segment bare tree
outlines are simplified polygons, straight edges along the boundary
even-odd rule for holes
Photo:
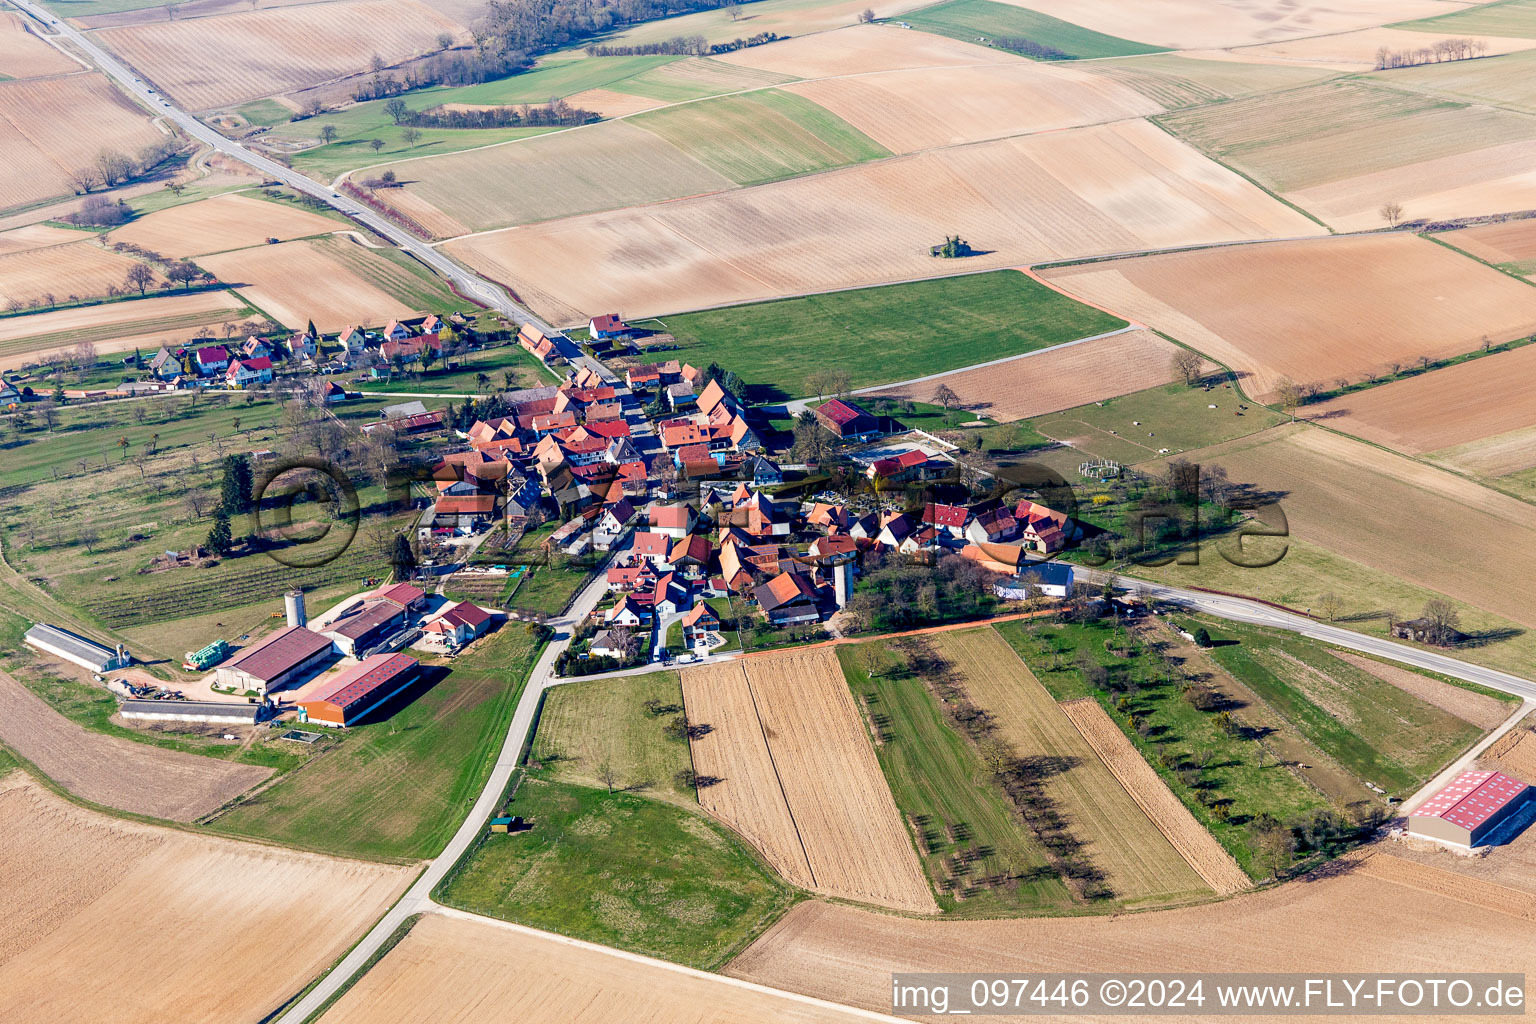
[[[81,526],[78,536],[79,542],[84,545],[88,553],[93,553],[93,548],[100,540],[100,533],[93,521],[88,520]]]
[[[73,191],[78,194],[87,194],[95,187],[99,179],[99,173],[95,167],[85,167],[70,173],[68,177],[69,183]]]
[[[859,23],[872,23],[876,16],[874,11],[870,8],[865,8],[858,16]]]
[[[374,138],[369,141],[369,145],[375,153],[382,149],[385,144],[383,140],[378,138]]]
[[[325,144],[329,144],[335,141],[338,133],[336,127],[332,124],[325,124],[320,127],[319,132],[320,137]]]
[[[413,148],[422,136],[422,132],[418,129],[414,127],[404,127],[401,132],[401,136],[407,145]]]
[[[1318,599],[1318,606],[1321,612],[1330,622],[1336,620],[1343,610],[1343,601],[1336,593],[1329,591],[1321,595]]]
[[[1287,377],[1283,377],[1277,382],[1275,391],[1277,400],[1282,409],[1289,412],[1292,422],[1295,422],[1297,408],[1301,402],[1302,394],[1302,389],[1296,382]]]
[[[110,149],[102,149],[97,156],[95,165],[105,186],[110,187],[131,176],[134,169],[133,160],[119,151]]]
[[[597,765],[597,777],[606,787],[609,794],[613,793],[618,777],[617,773],[610,761],[605,759]]]
[[[188,490],[182,499],[182,503],[192,517],[193,521],[200,520],[211,505],[211,497],[203,491]]]
[[[931,394],[931,403],[942,406],[947,413],[953,404],[959,400],[958,395],[946,384],[940,383]]]
[[[125,279],[126,288],[136,288],[142,296],[154,282],[155,278],[154,272],[147,263],[137,262],[128,270]]]
[[[1391,228],[1396,228],[1402,220],[1404,212],[1402,204],[1393,200],[1384,203],[1379,212],[1382,219],[1386,221]]]
[[[1198,384],[1202,377],[1203,359],[1199,354],[1189,349],[1178,348],[1171,357],[1171,368],[1176,378],[1181,380],[1187,385],[1192,387]]]
[[[1450,601],[1440,598],[1430,599],[1423,607],[1422,617],[1427,623],[1427,639],[1432,643],[1443,646],[1451,644],[1459,634],[1459,613]]]

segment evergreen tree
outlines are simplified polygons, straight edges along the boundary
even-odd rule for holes
[[[248,456],[241,454],[233,454],[225,457],[224,464],[224,472],[221,490],[220,506],[227,515],[236,515],[250,511],[253,479]]]
[[[407,537],[404,533],[396,534],[394,545],[391,552],[390,561],[397,581],[404,581],[413,577],[417,564],[416,556]]]
[[[222,556],[227,555],[232,548],[233,540],[229,516],[222,507],[215,512],[214,523],[207,537],[207,546],[215,555]]]
[[[310,337],[318,342],[320,336],[312,319],[307,322],[306,331],[309,337]]]

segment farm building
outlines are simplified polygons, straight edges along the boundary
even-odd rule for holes
[[[405,621],[405,611],[397,604],[388,601],[366,602],[356,611],[345,615],[334,623],[324,632],[345,655],[357,656],[402,627]]]
[[[122,717],[129,719],[247,725],[254,725],[261,721],[266,708],[264,703],[232,703],[168,700],[129,700],[121,702],[119,713]]]
[[[418,607],[425,597],[425,592],[411,584],[402,582],[377,590],[370,596],[374,599],[394,605],[404,611],[408,611]]]
[[[819,621],[820,617],[814,589],[808,580],[800,573],[785,571],[753,591],[754,599],[770,623],[779,626]]]
[[[815,408],[815,416],[824,428],[844,441],[873,436],[879,433],[879,422],[874,416],[856,404],[839,399],[835,399]]]
[[[128,666],[132,660],[126,649],[119,644],[115,650],[90,641],[71,632],[45,623],[37,623],[24,634],[24,641],[31,646],[64,659],[98,673]]]
[[[465,644],[482,635],[488,630],[491,619],[490,613],[468,601],[464,601],[452,607],[423,627],[427,640],[435,646],[450,649]]]
[[[1408,819],[1409,834],[1466,847],[1477,846],[1501,824],[1523,808],[1532,797],[1532,788],[1521,780],[1497,771],[1478,770],[1463,772],[1419,806]]]
[[[216,682],[220,687],[233,688],[238,692],[253,691],[261,695],[301,682],[309,677],[334,655],[335,648],[329,639],[304,627],[295,626],[284,629],[238,655],[216,669]]]
[[[347,727],[355,724],[369,712],[416,681],[420,662],[405,654],[378,654],[344,671],[326,686],[299,704],[304,722],[332,727]]]
[[[1054,561],[1022,565],[1013,577],[995,585],[994,591],[998,597],[1007,600],[1024,600],[1031,596],[1029,586],[1035,587],[1035,596],[1065,598],[1071,594],[1074,576],[1073,568],[1070,564]]]

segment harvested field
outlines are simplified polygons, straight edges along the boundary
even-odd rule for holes
[[[1387,6],[1376,0],[1149,0],[1129,6],[1118,0],[1005,0],[1101,32],[1173,48],[1228,47],[1252,43],[1336,33],[1378,25],[1388,18],[1413,18],[1445,13],[1448,5],[1437,0],[1398,0]]]
[[[1527,277],[1536,276],[1536,217],[1500,223],[1492,223],[1438,235],[1438,238],[1481,259]]]
[[[130,243],[176,258],[209,254],[261,245],[274,237],[285,241],[339,230],[347,226],[332,219],[291,205],[267,201],[239,194],[227,194],[198,202],[174,206],[147,215],[111,232],[110,240]]]
[[[917,912],[934,912],[937,907],[872,749],[834,653],[823,649],[753,658],[683,673],[684,700],[690,722],[713,727],[706,735],[692,741],[695,770],[723,781],[700,789],[700,805],[737,830],[776,867],[785,863],[789,880],[827,894]],[[794,857],[797,845],[806,865],[802,871]]]
[[[1417,454],[1465,444],[1536,424],[1536,396],[1530,384],[1536,377],[1536,345],[1527,345],[1511,351],[1475,359],[1305,407],[1302,416],[1407,454]]]
[[[87,240],[91,237],[88,233],[77,229],[57,227],[40,223],[23,226],[0,232],[0,256],[18,252]]]
[[[1536,467],[1536,427],[1527,427],[1494,436],[1440,450],[1426,455],[1428,461],[1465,473],[1487,478],[1504,478]]]
[[[0,13],[0,75],[13,79],[18,79],[70,73],[82,70],[82,65],[67,56],[31,31],[26,21],[19,15],[11,13]]]
[[[743,987],[716,976],[542,932],[456,915],[429,913],[320,1019],[326,1024],[374,1024],[385,1019],[399,1024],[468,1024],[484,1020],[487,1007],[516,1005],[519,1024],[606,1024],[620,1020],[701,1024],[724,1019],[737,1024],[844,1024],[868,1018],[856,1012],[817,1004],[789,995]]]
[[[1536,626],[1536,611],[1524,597],[1536,568],[1536,551],[1528,542],[1536,528],[1536,507],[1433,467],[1342,436],[1313,428],[1284,426],[1191,454],[1192,461],[1224,465],[1232,479],[1279,492],[1291,536],[1408,582],[1447,595],[1525,626]],[[1434,544],[1421,543],[1424,522],[1456,522],[1457,529],[1442,532]]]
[[[1378,48],[1384,47],[1395,52],[1412,51],[1430,45],[1438,39],[1459,34],[1450,31],[1439,37],[1397,28],[1372,28],[1353,32],[1292,40],[1243,49],[1242,54],[1312,64],[1325,63],[1351,70],[1376,68]],[[1479,35],[1476,39],[1488,45],[1488,53],[1494,55],[1529,49],[1536,46],[1536,39]],[[1397,86],[1411,80],[1412,73],[1404,78],[1401,73],[1404,69],[1396,69],[1384,79]],[[1468,61],[1475,66],[1482,61]]]
[[[6,155],[7,173],[0,180],[0,210],[73,193],[67,176],[79,168],[92,165],[103,147],[133,153],[164,136],[149,123],[149,114],[111,86],[105,76],[92,73],[23,81],[0,81],[0,151]]]
[[[1525,895],[1507,887],[1441,885],[1444,868],[1434,876],[1417,872],[1418,865],[1379,864],[1367,869],[1354,857],[1338,863],[1331,874],[1205,906],[1118,916],[961,922],[908,919],[816,902],[796,907],[726,969],[731,976],[888,1012],[891,972],[966,971],[983,962],[991,972],[1200,971],[1219,963],[1221,971],[1434,972],[1462,969],[1468,949],[1477,949],[1479,970],[1529,972],[1533,963],[1525,898],[1508,907],[1495,902],[1507,892],[1512,900]],[[1470,866],[1451,877],[1464,885],[1477,868]],[[1209,1019],[1190,1015],[1162,1017],[1170,1022]],[[1027,1021],[1038,1017],[996,1017],[999,1021]],[[1379,853],[1368,861],[1400,859]],[[1468,896],[1477,898],[1476,911],[1469,910]]]
[[[1384,853],[1362,859],[1358,870],[1361,874],[1430,895],[1457,901],[1478,909],[1511,916],[1530,922],[1536,922],[1536,894],[1407,859]]]
[[[9,830],[0,867],[0,904],[7,918],[6,938],[0,941],[0,1018],[13,1022],[98,1021],[104,1024],[156,1024],[169,1020],[253,1021],[265,1018],[355,942],[407,885],[415,869],[332,859],[122,821],[73,806],[16,772],[0,783],[0,807]],[[125,955],[135,958],[141,970],[138,984],[124,984]]]
[[[1467,8],[1413,22],[1402,23],[1398,27],[1415,31],[1448,35],[1483,34],[1536,37],[1536,0],[1505,0],[1505,2],[1477,4]]]
[[[405,188],[384,190],[379,197],[393,206],[399,193],[405,193],[463,224],[478,229],[504,227],[732,188],[732,181],[656,135],[625,121],[608,122],[497,146],[390,165]]]
[[[1246,887],[1246,877],[1203,829],[1184,811],[1189,826],[1199,833],[1179,844],[1142,810],[1142,800],[1122,785],[1060,707],[1004,639],[989,627],[934,635],[928,642],[959,676],[957,680],[974,704],[990,713],[995,726],[992,736],[1008,745],[1019,759],[1053,762],[1061,767],[1039,784],[1044,799],[1065,821],[1065,831],[1081,844],[1080,853],[1097,870],[1113,898],[1137,907],[1207,894],[1201,878],[1223,893]],[[1206,852],[1197,844],[1200,837],[1222,855],[1241,884],[1234,885],[1226,875],[1209,876],[1184,848]]]
[[[1332,386],[1335,379],[1387,372],[1391,363],[1410,364],[1420,356],[1443,358],[1476,349],[1485,334],[1497,343],[1536,331],[1536,290],[1418,236],[1394,234],[1223,248],[1121,260],[1041,271],[1041,276],[1069,292],[1158,329],[1232,368],[1243,379],[1246,392],[1261,398],[1272,393],[1281,377]]]
[[[139,262],[129,256],[118,254],[92,241],[73,240],[68,243],[0,255],[0,309],[14,301],[29,304],[52,294],[56,303],[65,303],[72,294],[87,299],[106,295],[109,287],[123,288],[128,269]]]
[[[1316,233],[1322,229],[1142,120],[893,158],[789,182],[461,239],[448,251],[512,286],[540,312],[560,322],[577,322],[587,313],[620,308],[629,318],[773,296],[934,276],[952,271],[927,255],[927,247],[956,231],[980,249],[993,251],[966,261],[970,270],[1177,244]]]
[[[292,241],[200,258],[199,263],[286,326],[301,329],[311,318],[321,332],[337,331],[350,324],[381,326],[390,319],[420,313],[373,284],[367,277],[346,265],[326,247],[312,241]]]
[[[794,84],[786,89],[817,102],[896,153],[1127,119],[1161,111],[1161,105],[1112,79],[1062,66],[1022,63],[970,67],[926,69],[852,77],[838,77]]]
[[[1335,656],[1427,703],[1487,731],[1494,728],[1509,718],[1519,705],[1511,703],[1387,663],[1380,662],[1349,651],[1333,651]]]
[[[1172,54],[1152,54],[1110,61],[1098,61],[1083,65],[1082,70],[1118,81],[1148,97],[1169,110],[1264,92],[1295,88],[1332,76],[1333,72],[1324,68],[1302,67]]]
[[[1094,699],[1084,698],[1060,704],[1062,711],[1139,807],[1191,867],[1217,893],[1228,895],[1251,888],[1252,882],[1227,852],[1191,814],[1147,763]]]
[[[228,291],[208,291],[189,294],[161,296],[0,319],[0,367],[10,368],[33,362],[89,339],[101,354],[130,350],[136,347],[152,349],[162,344],[180,343],[200,335],[200,329],[243,318],[246,307]]]
[[[1505,772],[1523,780],[1536,779],[1536,737],[1528,721],[1513,729],[1484,751],[1478,762]]]
[[[948,67],[1019,63],[1025,59],[999,50],[928,33],[908,31],[892,25],[870,24],[841,28],[836,31],[797,36],[767,45],[740,50],[717,58],[722,62],[805,78],[820,78],[915,68]]]
[[[138,814],[177,821],[192,821],[215,810],[273,774],[271,768],[237,764],[153,746],[89,731],[59,714],[12,677],[0,671],[0,741],[80,799]]]
[[[467,36],[463,27],[414,0],[337,0],[333,2],[222,14],[218,16],[100,30],[95,36],[183,106],[198,110],[236,104],[316,84],[336,77],[366,71],[375,53],[389,63],[437,50],[436,37],[445,32],[461,43]]]
[[[998,421],[1007,422],[1079,406],[1089,402],[1127,394],[1167,382],[1171,377],[1170,359],[1176,347],[1149,331],[1140,330],[1075,345],[1046,350],[1034,355],[976,369],[956,371],[941,379],[958,397],[958,405]],[[940,381],[935,380],[872,392],[876,396],[927,402]]]

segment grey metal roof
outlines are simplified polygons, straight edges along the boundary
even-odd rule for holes
[[[213,702],[166,700],[140,700],[130,699],[122,702],[120,710],[125,713],[131,712],[181,715],[189,717],[209,716],[236,717],[254,722],[258,719],[261,705]]]
[[[88,640],[69,631],[44,623],[37,623],[23,635],[28,640],[37,641],[70,653],[81,658],[106,662],[116,658],[115,650]]]

